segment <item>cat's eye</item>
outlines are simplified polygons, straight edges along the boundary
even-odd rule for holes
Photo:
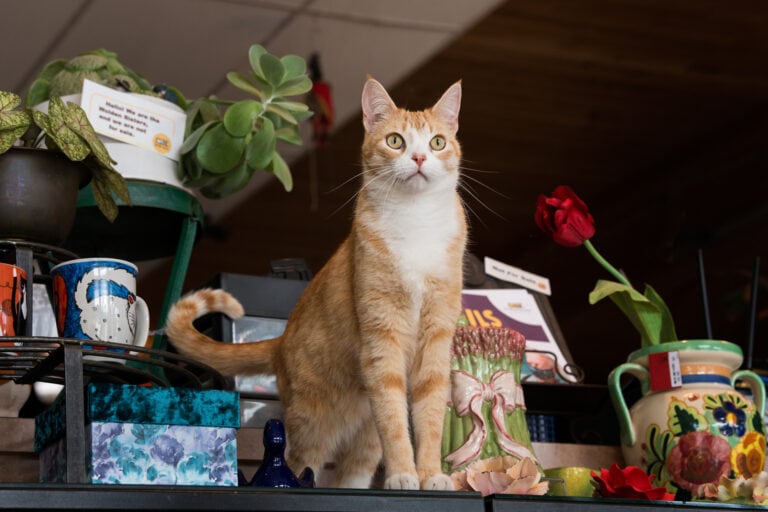
[[[386,138],[386,142],[389,147],[393,149],[401,149],[404,145],[404,141],[401,135],[397,133],[391,133]]]
[[[430,146],[432,150],[439,151],[445,148],[446,144],[445,140],[442,136],[438,135],[434,137],[433,137],[430,142]]]

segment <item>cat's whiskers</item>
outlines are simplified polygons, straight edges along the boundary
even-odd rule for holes
[[[354,178],[361,177],[372,171],[376,173],[384,168],[387,171],[376,175],[367,181],[364,180],[362,185],[343,203],[332,212],[327,218],[333,217],[335,215],[348,204],[355,199],[368,187],[377,180],[394,173],[394,170],[385,165],[383,165],[377,168],[371,168],[365,169],[353,177]],[[346,181],[349,182],[352,178]]]
[[[468,203],[461,194],[459,194],[460,200],[465,210],[467,211],[474,217],[487,229],[489,227],[477,213]]]
[[[471,186],[462,180],[459,180],[459,186],[461,190],[465,192],[487,210],[491,213],[497,216],[506,222],[507,220],[504,216],[493,209],[486,204],[471,187]],[[471,210],[465,200],[464,204],[473,214],[477,215],[478,220],[482,223],[482,219],[472,209]]]
[[[480,173],[497,174],[497,171],[491,171],[476,169],[471,168],[462,166],[460,168],[462,172],[461,176],[476,183],[502,197],[509,200],[513,199],[492,187],[486,184],[480,180],[463,171],[466,171]]]

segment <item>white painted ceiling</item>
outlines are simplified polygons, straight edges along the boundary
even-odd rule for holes
[[[247,53],[251,44],[259,43],[276,55],[295,54],[308,58],[314,51],[319,54],[325,79],[332,84],[338,126],[358,112],[361,86],[368,73],[389,87],[424,62],[498,4],[500,0],[282,0],[32,0],[24,1],[2,0],[4,14],[0,31],[0,88],[23,94],[45,64],[54,59],[71,58],[85,51],[101,48],[116,52],[124,64],[146,77],[150,82],[170,84],[178,88],[189,98],[212,95],[234,99],[241,98],[238,90],[228,85],[224,75],[230,70],[249,71]],[[208,215],[222,214],[250,194],[268,175],[258,172],[251,186],[227,200],[202,201]],[[286,147],[289,162],[300,154],[303,148]]]

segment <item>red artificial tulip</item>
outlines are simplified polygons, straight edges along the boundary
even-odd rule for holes
[[[581,245],[595,234],[594,220],[583,200],[568,186],[561,185],[554,190],[551,197],[540,195],[537,202],[537,208],[535,214],[535,220],[540,229],[551,236],[555,242],[563,246],[572,247]]]
[[[606,498],[621,498],[655,500],[674,500],[674,495],[667,492],[666,487],[653,487],[650,476],[637,466],[628,466],[623,469],[614,463],[609,469],[601,468],[599,476],[595,471],[590,474],[597,484],[597,490],[600,496]]]

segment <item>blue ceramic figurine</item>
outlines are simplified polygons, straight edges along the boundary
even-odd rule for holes
[[[311,468],[306,468],[298,478],[288,466],[285,460],[284,455],[286,444],[286,437],[283,423],[276,419],[269,419],[265,425],[263,438],[264,452],[263,462],[254,475],[249,486],[260,487],[285,488],[304,487],[314,487],[314,476]]]

